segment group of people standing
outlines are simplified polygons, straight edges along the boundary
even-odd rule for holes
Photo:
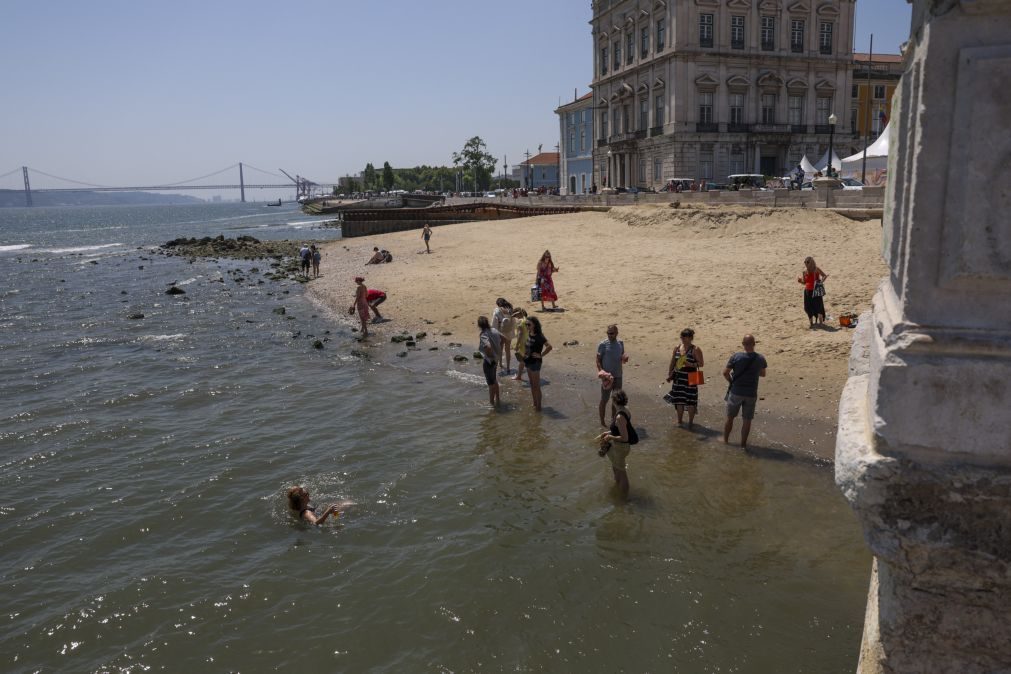
[[[539,319],[528,315],[524,309],[515,309],[509,301],[498,297],[491,321],[483,315],[476,320],[479,331],[479,350],[483,359],[483,371],[489,390],[489,403],[496,407],[500,402],[499,365],[505,364],[502,374],[511,374],[510,361],[514,355],[518,371],[512,380],[522,381],[524,369],[528,376],[534,409],[540,411],[542,407],[542,394],[540,384],[540,373],[543,359],[553,348],[545,336]]]

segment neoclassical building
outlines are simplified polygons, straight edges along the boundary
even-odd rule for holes
[[[727,175],[738,173],[784,174],[806,154],[814,162],[824,154],[830,143],[830,116],[836,115],[834,145],[840,158],[857,150],[858,140],[851,127],[852,43],[855,0],[593,0],[592,28],[594,51],[594,178],[598,185],[659,188],[671,178],[694,178],[723,182]]]

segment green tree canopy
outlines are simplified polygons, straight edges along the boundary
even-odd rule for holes
[[[483,190],[490,186],[492,177],[497,161],[494,157],[487,152],[486,144],[478,135],[468,140],[460,152],[454,152],[451,157],[455,166],[464,169],[464,182],[469,185],[476,180],[478,189]]]
[[[392,189],[395,183],[395,178],[393,170],[389,162],[384,162],[383,168],[382,179],[383,185],[385,190],[388,191]]]

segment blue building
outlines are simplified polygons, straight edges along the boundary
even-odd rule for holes
[[[541,188],[550,189],[559,187],[559,152],[542,152],[520,164],[522,178],[521,186],[531,190]]]
[[[561,106],[554,111],[559,115],[560,131],[560,186],[561,194],[589,194],[593,179],[593,100],[590,92],[572,102]]]

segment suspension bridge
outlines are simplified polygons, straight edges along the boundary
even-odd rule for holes
[[[296,200],[308,198],[315,194],[331,192],[335,185],[331,183],[320,183],[299,175],[293,177],[282,169],[280,174],[263,170],[249,164],[240,162],[208,174],[180,181],[153,185],[119,186],[100,185],[53,175],[40,170],[25,166],[19,167],[0,175],[0,180],[22,172],[25,206],[33,206],[32,193],[89,192],[187,191],[196,190],[239,190],[241,202],[246,202],[246,189],[295,189]],[[69,184],[71,186],[32,188],[31,181],[32,174]],[[214,178],[237,169],[238,183],[222,182],[196,184],[200,181]],[[246,182],[245,168],[273,178],[276,182],[263,182],[263,177],[258,181]],[[276,179],[287,179],[287,182],[277,182]]]

